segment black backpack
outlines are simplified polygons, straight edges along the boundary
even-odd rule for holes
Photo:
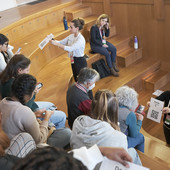
[[[104,59],[101,59],[93,63],[92,64],[92,68],[96,70],[99,74],[101,79],[110,75],[111,75],[111,74],[108,68],[105,63]]]

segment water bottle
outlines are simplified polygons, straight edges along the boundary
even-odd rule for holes
[[[134,38],[134,49],[138,49],[138,40],[136,35]]]
[[[67,30],[68,30],[68,26],[67,21],[65,16],[63,17],[64,29]]]

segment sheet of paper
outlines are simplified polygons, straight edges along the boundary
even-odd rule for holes
[[[160,96],[164,91],[161,90],[157,90],[153,93],[152,94],[156,96]]]
[[[41,50],[45,47],[52,38],[54,38],[54,36],[51,32],[51,34],[47,36],[44,40],[43,39],[39,45],[38,45]]]
[[[118,162],[107,159],[109,158],[104,157],[104,159],[101,165],[100,170],[148,170],[150,169],[142,166],[137,165],[133,163],[128,162],[128,163],[130,167],[131,168],[127,168]]]
[[[160,123],[162,115],[162,111],[164,106],[164,102],[161,101],[154,98],[151,98],[150,106],[147,114],[147,118],[148,118],[156,122]]]

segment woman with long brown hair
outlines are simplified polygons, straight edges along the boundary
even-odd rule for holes
[[[71,147],[74,149],[79,148],[83,146],[85,146],[88,148],[96,144],[99,146],[112,147],[121,147],[125,149],[129,153],[132,158],[134,163],[141,165],[141,162],[139,157],[137,153],[134,148],[128,148],[127,138],[126,135],[121,132],[119,127],[118,118],[118,103],[117,99],[115,95],[112,91],[104,89],[105,90],[98,90],[96,93],[91,106],[92,110],[91,111],[91,117],[83,115],[78,117],[74,122],[70,141]]]
[[[127,151],[127,140],[125,135],[119,131],[118,120],[118,103],[116,98],[112,91],[108,90],[100,90],[98,91],[97,91],[93,100],[92,103],[91,117],[83,115],[78,117],[74,122],[72,131],[71,140],[71,145],[74,149],[85,145],[85,146],[89,147],[95,144],[99,146],[124,147]]]

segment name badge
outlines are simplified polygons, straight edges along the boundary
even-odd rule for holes
[[[71,64],[74,64],[74,57],[72,56],[70,56],[71,62]]]

